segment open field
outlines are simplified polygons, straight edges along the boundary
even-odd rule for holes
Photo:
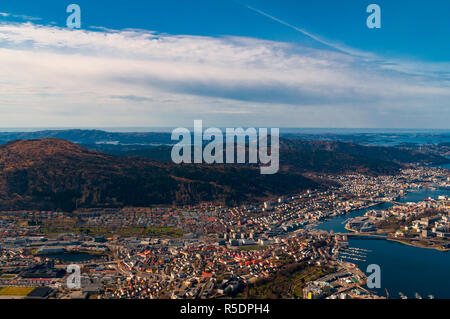
[[[32,287],[5,287],[0,289],[0,296],[26,296],[36,288]]]

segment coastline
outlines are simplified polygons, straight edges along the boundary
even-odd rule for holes
[[[387,237],[386,240],[397,242],[399,243],[413,247],[426,249],[437,250],[442,252],[446,252],[450,251],[450,249],[435,247],[424,246],[410,243],[411,242],[406,242],[401,240]]]
[[[442,252],[446,252],[450,251],[450,249],[446,248],[434,247],[425,246],[411,243],[403,240],[390,237],[388,236],[391,234],[383,234],[371,232],[366,234],[371,234],[387,235],[385,239],[389,241],[392,241],[397,242],[401,244],[407,245],[413,247],[427,249],[437,250]],[[345,227],[345,229],[351,232],[357,234],[361,234],[357,232],[357,231],[351,228],[346,224]],[[366,233],[362,234],[360,235],[364,235]]]

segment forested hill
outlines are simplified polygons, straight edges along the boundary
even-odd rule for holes
[[[143,158],[128,158],[109,155],[87,149],[74,143],[58,139],[12,141],[0,147],[0,209],[55,209],[72,210],[78,207],[148,206],[155,204],[191,204],[202,201],[216,201],[228,204],[234,204],[258,200],[273,196],[283,195],[321,186],[317,183],[298,174],[287,172],[282,172],[272,175],[261,175],[257,167],[222,165],[178,165],[171,163],[158,162]]]

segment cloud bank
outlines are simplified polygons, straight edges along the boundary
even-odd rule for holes
[[[378,57],[362,56],[328,50],[320,50],[287,43],[236,37],[208,37],[160,34],[143,30],[122,30],[82,31],[28,23],[0,24],[0,105],[3,115],[0,119],[0,126],[167,126],[192,125],[194,119],[203,119],[206,125],[222,126],[321,127],[448,127],[450,92],[450,66],[400,61],[392,61]]]

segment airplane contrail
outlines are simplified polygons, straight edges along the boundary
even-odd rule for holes
[[[345,53],[353,55],[355,53],[331,43],[326,41],[311,33],[305,30],[291,24],[273,16],[263,11],[250,6],[242,4],[236,1],[234,1],[234,2],[251,10],[270,19],[279,23],[307,36],[316,41],[322,44],[334,49],[342,52]]]

